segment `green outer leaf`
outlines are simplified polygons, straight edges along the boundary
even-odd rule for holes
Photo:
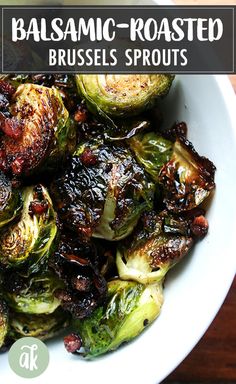
[[[132,339],[141,333],[147,324],[149,324],[159,315],[161,307],[163,301],[161,284],[149,285],[147,286],[133,282],[127,281],[122,281],[118,279],[108,282],[108,301],[106,305],[97,309],[90,318],[82,321],[75,321],[74,326],[82,339],[85,358],[92,358],[117,348],[123,343]]]
[[[66,155],[66,154],[71,153],[75,150],[76,144],[76,135],[77,127],[74,120],[69,116],[69,113],[65,107],[60,93],[55,87],[49,89],[49,92],[53,94],[57,98],[59,103],[59,107],[57,112],[58,116],[57,121],[57,125],[53,127],[54,133],[54,137],[49,149],[47,157],[43,165],[43,169],[54,167],[59,165],[56,163]]]
[[[42,170],[50,169],[55,170],[55,168],[59,168],[62,164],[57,161],[63,161],[67,154],[71,154],[75,151],[76,147],[77,127],[74,120],[66,114],[67,118],[68,119],[62,118],[59,123],[57,129],[55,132],[55,136],[52,144],[49,150],[49,153],[42,167],[41,166]],[[63,110],[64,110],[68,113],[64,106]]]
[[[152,176],[153,180],[157,182],[159,173],[163,165],[169,161],[172,155],[173,151],[173,143],[159,135],[153,132],[148,132],[150,133],[136,135],[127,141],[130,147],[134,153],[138,161],[144,166],[146,171]]]

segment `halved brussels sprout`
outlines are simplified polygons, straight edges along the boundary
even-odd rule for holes
[[[173,149],[173,153],[170,159],[162,168],[159,174],[159,181],[163,187],[164,201],[168,209],[174,212],[179,212],[193,209],[204,201],[215,187],[214,179],[215,167],[211,161],[204,157],[199,156],[189,141],[182,137],[179,137],[174,144]]]
[[[11,287],[7,286],[10,284],[4,284],[5,290],[5,297],[10,307],[14,309],[17,312],[21,312],[29,314],[49,314],[54,312],[60,305],[60,300],[55,297],[54,292],[58,289],[63,288],[64,286],[63,282],[50,272],[44,272],[46,273],[33,275],[28,278],[19,277],[19,281],[11,282]],[[11,276],[12,279],[18,279],[18,277],[15,273],[15,277]]]
[[[4,343],[8,330],[9,323],[9,319],[8,308],[5,302],[0,298],[0,349],[4,344]]]
[[[61,176],[54,181],[51,189],[58,211],[59,215],[66,226],[76,231],[81,236],[89,237],[91,236],[102,238],[109,240],[118,240],[123,238],[130,234],[135,226],[141,213],[145,210],[151,210],[153,201],[154,185],[145,174],[144,169],[138,165],[128,149],[120,145],[106,145],[102,143],[93,143],[89,142],[80,146],[77,150],[68,167]]]
[[[94,312],[90,318],[82,320],[78,320],[74,322],[74,328],[76,332],[82,340],[83,351],[77,351],[87,358],[92,358],[117,348],[123,343],[129,341],[141,333],[146,326],[148,325],[159,315],[163,300],[162,291],[162,284],[145,285],[129,281],[123,281],[116,279],[108,283],[108,300],[104,307],[100,307]]]
[[[126,75],[100,74],[79,74],[75,76],[79,93],[86,101],[90,110],[97,113],[102,117],[110,121],[113,126],[113,123],[110,117],[119,117],[119,118],[136,115],[145,110],[152,107],[158,97],[165,96],[168,92],[172,83],[174,76],[166,74],[130,74]]]
[[[193,240],[192,236],[188,231],[189,224],[187,219],[185,223],[185,234],[183,234],[184,225],[182,219],[171,221],[172,229],[168,218],[168,214],[158,215],[153,212],[144,216],[143,221],[143,227],[135,232],[131,238],[127,239],[127,243],[118,247],[117,252],[116,261],[119,277],[125,280],[131,279],[144,284],[156,282],[162,280],[170,268],[174,266],[178,262],[188,253],[193,244]],[[181,220],[181,226],[179,222]],[[166,229],[166,223],[168,226]]]
[[[12,221],[15,217],[19,214],[22,207],[22,201],[20,192],[16,189],[13,189],[10,180],[8,180],[6,176],[0,171],[0,228]]]
[[[36,315],[32,314],[20,313],[12,313],[10,317],[9,332],[8,334],[11,339],[16,340],[22,337],[35,337],[42,340],[46,340],[51,338],[62,332],[64,328],[68,326],[70,318],[68,314],[61,309],[59,307],[54,313],[46,315],[47,314]]]
[[[173,150],[173,143],[160,135],[156,133],[152,132],[148,132],[143,134],[141,133],[134,136],[128,140],[128,144],[134,153],[137,159],[145,168],[146,172],[148,172],[156,182],[159,180],[159,173],[164,164],[170,160]]]
[[[42,185],[38,185],[35,187],[26,187],[23,191],[22,195],[23,201],[23,209],[19,221],[3,230],[0,239],[0,263],[5,267],[19,267],[27,264],[27,268],[25,269],[25,273],[29,273],[38,271],[41,265],[48,257],[52,248],[54,240],[57,234],[56,215],[53,209],[51,199],[46,189]]]
[[[55,156],[58,158],[67,151],[73,151],[76,139],[75,134],[75,128],[63,103],[62,99],[58,90],[54,88],[50,88],[30,83],[26,83],[20,85],[11,99],[9,110],[11,115],[1,114],[1,129],[6,134],[2,136],[0,147],[0,159],[7,171],[11,170],[13,174],[17,175],[24,174],[30,174],[35,169],[42,165],[45,161],[54,160]]]

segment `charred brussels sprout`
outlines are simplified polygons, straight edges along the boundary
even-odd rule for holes
[[[23,208],[20,220],[2,231],[0,239],[0,263],[5,267],[20,267],[23,265],[27,266],[28,273],[39,271],[38,270],[40,266],[48,257],[57,233],[56,217],[49,194],[45,188],[41,185],[37,185],[36,187],[26,187],[22,193],[23,203]]]
[[[56,274],[64,284],[63,288],[59,289],[55,292],[55,296],[60,300],[62,308],[71,313],[74,318],[82,318],[90,316],[97,306],[103,302],[106,296],[107,288],[107,284],[105,279],[101,274],[99,268],[99,257],[97,249],[92,242],[81,243],[76,235],[72,235],[68,233],[62,234],[60,241],[56,252],[50,257],[49,264]]]
[[[58,308],[60,304],[60,300],[54,296],[54,292],[58,289],[63,288],[64,285],[62,281],[58,279],[55,275],[50,272],[46,272],[43,274],[37,274],[27,278],[15,275],[10,275],[11,282],[6,281],[3,285],[5,288],[5,297],[10,307],[17,312],[21,312],[29,314],[49,314],[53,312]]]
[[[153,132],[141,134],[136,135],[129,140],[128,141],[130,147],[134,153],[137,159],[145,168],[146,172],[148,172],[157,183],[158,179],[159,173],[163,165],[169,161],[171,157],[173,149],[173,143],[160,135]]]
[[[166,213],[158,215],[152,212],[143,216],[143,227],[137,230],[131,238],[127,239],[127,243],[122,246],[118,247],[116,260],[119,277],[125,280],[131,279],[144,284],[162,280],[170,268],[176,264],[180,259],[188,253],[193,244],[193,239],[189,227],[190,223],[181,219],[175,220]]]
[[[110,125],[105,122],[98,119],[96,115],[89,113],[88,109],[84,100],[77,106],[74,114],[74,118],[78,125],[78,133],[79,141],[83,142],[94,139],[98,140],[99,139],[104,140],[108,142],[121,141],[128,139],[141,132],[150,128],[151,122],[148,116],[144,115],[132,117],[124,119],[113,119],[114,124]]]
[[[126,147],[111,145],[109,146],[102,143],[88,143],[79,147],[70,164],[63,174],[53,182],[51,191],[58,210],[59,215],[66,226],[76,231],[81,236],[89,237],[91,236],[102,238],[109,240],[118,240],[123,238],[130,234],[136,224],[141,213],[145,210],[149,210],[152,206],[154,186],[145,174],[144,169],[138,165],[131,153]]]
[[[62,155],[67,151],[74,151],[75,137],[74,127],[58,90],[54,88],[49,88],[34,84],[26,83],[19,86],[11,99],[8,113],[0,113],[0,120],[1,128],[4,133],[1,139],[0,150],[0,159],[2,164],[2,168],[7,171],[11,170],[13,174],[18,175],[22,174],[27,175],[46,162],[53,161]]]
[[[162,284],[145,285],[129,281],[122,281],[118,279],[108,282],[108,297],[107,304],[103,307],[99,307],[90,318],[80,321],[75,321],[74,326],[79,336],[82,340],[82,345],[84,352],[80,352],[87,358],[92,358],[115,349],[125,342],[129,341],[141,333],[145,327],[149,324],[159,315],[163,299],[162,294]]]
[[[175,212],[179,212],[192,209],[201,204],[215,187],[214,180],[215,167],[211,161],[204,157],[201,157],[195,150],[190,142],[183,136],[178,136],[174,143],[153,132],[138,134],[128,140],[128,144],[134,153],[138,161],[144,166],[146,171],[151,175],[154,181],[160,183],[163,188],[164,202],[169,210]],[[181,130],[183,123],[176,125],[171,132],[175,135],[174,128]]]
[[[8,330],[9,323],[8,308],[5,302],[0,298],[0,349],[4,344],[4,343]]]
[[[13,189],[11,183],[1,171],[0,172],[0,228],[12,221],[19,214],[22,207],[22,201],[20,192],[16,189]]]
[[[93,74],[85,75],[79,74],[75,76],[79,93],[86,101],[90,110],[99,114],[101,117],[109,119],[109,116],[118,118],[136,115],[145,110],[152,107],[158,97],[165,96],[168,92],[172,83],[174,76],[163,74],[139,75],[141,74],[117,75]]]
[[[13,341],[22,337],[35,337],[44,340],[50,339],[62,331],[69,323],[69,318],[68,314],[59,308],[53,313],[48,315],[44,314],[39,315],[20,313],[12,313],[10,317],[9,326],[9,331],[8,335]]]
[[[159,181],[163,187],[164,201],[168,209],[174,212],[179,212],[193,209],[204,201],[205,199],[215,187],[214,179],[215,167],[211,161],[204,157],[199,156],[193,147],[191,143],[182,137],[180,137],[175,141],[173,148],[173,153],[170,159],[162,168],[159,174]]]

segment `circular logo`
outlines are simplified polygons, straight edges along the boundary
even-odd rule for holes
[[[26,378],[34,378],[40,375],[45,371],[48,366],[49,362],[49,352],[47,346],[40,340],[36,338],[32,337],[23,337],[15,342],[12,346],[9,351],[8,358],[9,364],[12,370],[19,376]]]

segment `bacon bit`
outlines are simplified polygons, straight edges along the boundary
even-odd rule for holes
[[[89,278],[81,275],[76,276],[78,277],[72,277],[71,282],[73,288],[81,292],[89,292],[91,288],[91,282]]]
[[[79,123],[83,123],[87,121],[88,117],[88,114],[86,109],[82,107],[81,105],[75,113],[74,116],[74,120]]]
[[[81,161],[85,166],[96,165],[97,161],[97,156],[94,155],[92,151],[88,148],[87,147],[81,155],[80,158]]]
[[[15,93],[16,89],[9,83],[3,80],[0,80],[0,92],[7,96],[11,96]]]
[[[47,211],[48,209],[48,201],[46,200],[39,201],[35,200],[31,202],[29,208],[29,214],[31,215],[35,214],[37,215],[41,215]]]
[[[74,353],[78,351],[81,347],[82,343],[81,339],[77,334],[71,333],[71,334],[65,337],[64,338],[64,343],[66,350],[70,353]]]
[[[82,238],[87,238],[87,239],[91,237],[93,232],[92,228],[88,227],[87,228],[81,227],[79,227],[78,230],[78,235],[84,237]]]
[[[61,301],[65,303],[71,302],[72,300],[72,298],[70,294],[64,290],[60,289],[56,289],[54,292],[54,296],[60,300]]]
[[[192,223],[190,229],[191,227],[191,232],[197,237],[203,237],[207,234],[208,230],[208,222],[206,218],[203,215],[195,217]]]
[[[17,177],[13,177],[11,181],[12,188],[20,188],[22,184],[21,179],[20,181]]]
[[[24,159],[23,159],[19,157],[15,159],[11,164],[12,173],[15,175],[20,175],[22,172],[23,167],[24,163]]]
[[[1,130],[9,137],[15,140],[19,139],[22,135],[23,129],[21,122],[12,117],[13,118],[7,118],[3,121],[1,118]]]

